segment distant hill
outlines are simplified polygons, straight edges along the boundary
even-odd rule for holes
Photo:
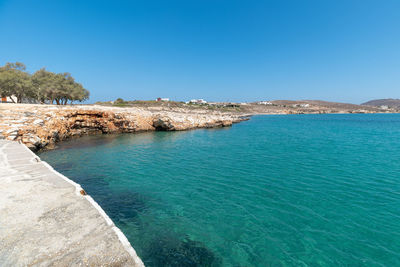
[[[372,100],[364,103],[361,105],[375,106],[379,107],[380,106],[386,106],[394,108],[400,108],[400,99],[378,99],[376,100]]]
[[[317,100],[265,100],[257,102],[240,104],[240,110],[246,114],[310,114],[333,113],[376,113],[397,112],[398,108],[391,109],[378,106],[359,105],[347,103],[332,102]]]

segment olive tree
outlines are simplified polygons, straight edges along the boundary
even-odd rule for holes
[[[6,65],[0,68],[0,95],[4,97],[9,97],[13,96],[13,95],[17,97],[17,102],[21,103],[23,99],[28,98],[35,98],[35,92],[30,75],[26,72],[26,68],[24,64],[19,62],[14,63],[6,63]],[[13,98],[10,99],[14,102]]]
[[[70,103],[77,101],[81,102],[87,100],[89,97],[89,91],[84,88],[81,84],[76,82],[74,78],[68,73],[61,73],[57,74],[52,72],[50,72],[43,68],[33,74],[32,79],[37,92],[37,98],[42,102],[56,103],[58,105],[66,105],[70,100]]]
[[[70,73],[56,73],[48,71],[44,68],[37,71],[32,75],[27,72],[24,64],[19,62],[14,63],[7,63],[2,67],[0,67],[0,96],[6,97],[16,96],[19,103],[26,99],[29,100],[36,100],[42,103],[55,103],[59,105],[65,105],[69,102],[72,103],[75,101],[83,102],[89,98],[89,91],[84,88],[80,83],[76,82]],[[14,102],[13,98],[10,99]]]

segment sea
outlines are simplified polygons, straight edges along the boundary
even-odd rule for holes
[[[318,115],[271,115],[255,116],[230,128],[205,129],[177,132],[149,132],[133,134],[89,136],[61,142],[56,149],[39,153],[40,158],[80,185],[94,198],[126,236],[146,266],[400,266],[400,114],[322,114]]]

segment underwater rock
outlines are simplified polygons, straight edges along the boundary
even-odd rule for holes
[[[164,235],[152,241],[147,249],[143,259],[147,267],[148,266],[179,266],[183,267],[196,266],[208,266],[213,267],[222,266],[222,259],[218,257],[210,250],[204,246],[201,242],[195,241],[189,239],[179,240],[175,237]]]
[[[103,208],[112,219],[116,222],[124,223],[130,221],[135,218],[141,213],[147,210],[148,206],[146,199],[142,194],[135,192],[125,191],[127,192],[117,192],[119,193],[108,192],[110,193],[96,198]]]

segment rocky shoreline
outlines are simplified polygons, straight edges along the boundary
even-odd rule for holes
[[[201,128],[227,127],[244,120],[248,120],[251,115],[262,114],[315,114],[338,113],[396,113],[400,111],[396,109],[388,109],[350,104],[319,101],[288,101],[281,100],[277,101],[266,102],[267,104],[242,104],[235,108],[222,107],[218,108],[209,105],[192,106],[179,103],[154,103],[148,105],[121,107],[102,105],[71,105],[65,106],[25,104],[0,104],[0,139],[22,142],[33,151],[54,148],[57,142],[71,138],[85,135],[100,134],[132,133],[144,131],[180,131]]]
[[[42,105],[16,104],[0,104],[0,139],[4,139],[14,141],[19,141],[23,143],[32,150],[35,151],[46,148],[51,150],[57,142],[73,137],[78,137],[83,135],[100,134],[131,133],[145,131],[179,131],[200,128],[205,128],[226,127],[244,120],[248,120],[248,116],[218,112],[187,111],[183,110],[175,111],[155,111],[138,108],[128,108],[108,107],[92,105],[66,106]]]

